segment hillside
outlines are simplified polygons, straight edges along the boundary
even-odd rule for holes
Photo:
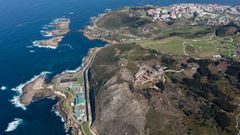
[[[99,38],[108,41],[112,41],[112,44],[101,49],[98,53],[90,69],[91,95],[91,103],[93,114],[93,122],[92,127],[100,135],[110,134],[119,135],[125,134],[138,135],[143,135],[147,134],[154,135],[221,135],[238,134],[239,127],[238,126],[239,119],[240,87],[239,36],[238,32],[233,32],[231,28],[227,29],[227,25],[208,25],[206,20],[203,21],[198,18],[192,18],[187,20],[180,18],[169,21],[153,21],[144,13],[149,10],[155,9],[155,7],[142,7],[140,8],[127,8],[107,13],[99,18],[91,29],[87,28],[84,33],[93,38]],[[221,31],[221,37],[215,34],[216,31]],[[96,37],[99,32],[104,35]],[[193,20],[197,23],[192,24]],[[142,32],[143,28],[146,33]]]
[[[238,105],[239,101],[239,77],[231,73],[240,71],[239,63],[233,63],[222,60],[218,61],[206,60],[196,60],[186,57],[160,54],[156,54],[148,50],[141,48],[137,45],[133,44],[116,44],[105,48],[100,51],[91,69],[91,76],[92,90],[94,90],[96,108],[95,109],[96,114],[93,126],[100,134],[121,134],[126,132],[129,134],[145,134],[148,132],[153,135],[158,134],[192,134],[196,135],[211,134],[237,134],[236,123],[236,117],[239,112]],[[162,74],[166,81],[160,80],[154,80],[135,87],[134,81],[133,81],[141,63],[153,69],[159,65],[169,67]],[[112,57],[108,57],[110,52]],[[176,72],[171,72],[171,70],[176,70]]]

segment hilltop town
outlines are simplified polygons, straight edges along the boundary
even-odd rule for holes
[[[235,6],[235,7],[223,5],[215,4],[204,4],[206,5],[198,4],[178,4],[180,5],[175,5],[168,7],[161,7],[153,8],[146,10],[147,14],[148,15],[152,17],[153,21],[168,21],[175,20],[181,18],[189,18],[187,19],[193,18],[195,19],[193,23],[193,25],[198,23],[200,24],[213,25],[211,26],[222,25],[226,25],[232,22],[239,25],[240,23],[240,8],[239,6]]]

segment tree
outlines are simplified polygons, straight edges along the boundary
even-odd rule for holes
[[[211,74],[210,70],[206,67],[204,66],[200,66],[197,70],[199,74],[203,76],[207,76]]]
[[[221,128],[224,129],[228,126],[229,126],[229,125],[231,121],[231,119],[223,112],[217,112],[214,117],[214,119]]]
[[[162,81],[158,81],[156,84],[156,85],[159,89],[164,90],[165,88],[164,83]]]
[[[161,62],[165,64],[170,66],[174,64],[176,61],[172,58],[168,56],[163,56],[161,60]]]

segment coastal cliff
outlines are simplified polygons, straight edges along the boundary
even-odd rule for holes
[[[100,48],[93,48],[89,50],[89,51],[87,56],[83,59],[82,63],[84,64],[75,70],[71,70],[65,71],[55,76],[50,80],[46,81],[47,74],[44,72],[30,80],[21,88],[19,101],[22,106],[27,106],[33,102],[46,98],[56,99],[58,102],[54,108],[56,112],[65,122],[66,131],[67,130],[71,129],[71,133],[74,135],[82,135],[84,131],[82,127],[84,122],[86,122],[87,117],[87,105],[83,102],[87,100],[87,95],[85,98],[84,83],[85,85],[84,78],[85,70],[87,70],[91,64],[94,57],[97,52]],[[81,100],[83,101],[80,108],[82,112],[83,117],[79,117],[79,116],[76,112],[77,106],[76,99],[78,94],[82,96]],[[74,88],[75,85],[75,90]]]

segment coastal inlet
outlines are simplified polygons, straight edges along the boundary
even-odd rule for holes
[[[43,29],[42,31],[41,29],[41,34],[43,35],[44,39],[40,40],[37,40],[33,42],[33,44],[34,46],[47,48],[56,49],[59,44],[62,40],[65,35],[69,32],[69,29],[70,19],[66,18],[58,18],[49,24],[44,26]]]

